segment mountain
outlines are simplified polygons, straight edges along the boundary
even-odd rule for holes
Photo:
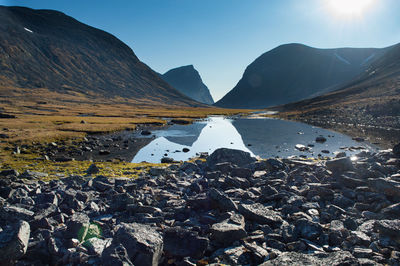
[[[368,106],[369,113],[392,115],[400,115],[400,43],[388,48],[386,52],[377,60],[372,63],[364,73],[353,80],[344,85],[339,89],[323,95],[309,99],[276,107],[277,110],[300,110],[305,111],[309,110],[330,109],[334,109],[338,106],[348,105],[353,107],[358,106]]]
[[[188,65],[172,69],[162,75],[163,79],[179,91],[189,97],[199,102],[213,105],[214,101],[207,87],[203,82],[198,71],[192,65]]]
[[[331,91],[337,88],[342,84],[351,80],[368,69],[370,63],[378,59],[387,49],[358,48],[318,49],[299,44],[287,44],[278,47],[262,55],[249,65],[245,71],[242,78],[235,87],[216,104],[216,106],[234,108],[261,108],[293,102],[308,98]]]
[[[327,127],[342,131],[349,134],[365,135],[372,140],[380,143],[387,148],[400,141],[400,43],[388,48],[384,54],[378,59],[371,63],[365,72],[335,91],[313,98],[272,108],[281,112],[281,115],[291,119],[295,119],[319,126]]]
[[[111,34],[84,24],[58,11],[46,10],[36,10],[20,7],[8,7],[0,6],[0,88],[21,88],[33,91],[42,87],[54,92],[65,94],[77,93],[92,98],[100,97],[108,98],[119,97],[123,99],[129,99],[138,103],[156,104],[161,103],[190,106],[196,106],[200,105],[176,90],[163,80],[151,69],[139,60],[132,49]]]

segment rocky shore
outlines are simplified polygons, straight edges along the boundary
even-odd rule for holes
[[[219,149],[205,159],[171,165],[167,167],[154,167],[135,180],[122,177],[110,179],[96,175],[96,165],[88,169],[91,176],[73,176],[48,182],[35,180],[44,173],[26,172],[21,174],[12,169],[0,172],[0,265],[203,265],[211,264],[252,265],[399,265],[400,255],[400,145],[393,149],[377,153],[363,152],[357,155],[357,161],[344,157],[323,161],[303,161],[292,159],[272,159],[257,161],[247,153],[237,150]]]
[[[283,115],[283,118],[298,121],[312,125],[340,132],[353,137],[361,137],[377,145],[382,148],[390,148],[394,145],[400,142],[400,117],[399,112],[388,115],[386,109],[377,113],[372,113],[373,110],[378,108],[373,108],[367,109],[354,106],[353,107],[341,108],[337,108],[333,110],[319,110],[306,112],[294,115]]]

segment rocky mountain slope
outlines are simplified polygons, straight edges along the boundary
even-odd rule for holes
[[[235,87],[216,104],[217,106],[235,108],[262,108],[274,105],[284,104],[297,101],[308,98],[334,90],[340,85],[351,80],[366,70],[373,61],[378,59],[385,51],[385,49],[359,48],[318,49],[299,44],[287,44],[278,47],[262,55],[249,65],[245,71],[242,78]]]
[[[133,99],[137,102],[146,102],[191,105],[198,105],[197,103],[177,91],[164,81],[146,65],[140,61],[129,47],[112,35],[103,31],[84,24],[60,12],[48,10],[36,10],[19,7],[8,7],[0,6],[0,88],[28,88],[32,90],[39,88],[45,88],[63,94],[79,93],[93,98],[100,95],[106,97],[119,97]]]
[[[162,75],[163,79],[179,91],[189,97],[199,102],[213,105],[214,101],[207,87],[203,82],[198,71],[192,65],[188,65],[169,70],[169,71]]]
[[[343,126],[352,128],[358,130],[361,134],[369,131],[381,140],[387,139],[394,143],[400,141],[400,44],[393,46],[383,55],[378,60],[374,61],[364,73],[338,90],[318,97],[273,108],[280,111],[285,115],[316,125],[332,127],[339,129]]]

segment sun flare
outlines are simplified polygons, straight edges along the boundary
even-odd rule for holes
[[[336,15],[345,16],[360,16],[364,14],[366,10],[367,10],[372,7],[372,6],[376,0],[328,0],[330,10],[336,14]]]

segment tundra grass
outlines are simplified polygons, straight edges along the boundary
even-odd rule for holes
[[[41,179],[43,181],[49,181],[53,179],[57,179],[73,175],[88,176],[86,171],[93,162],[87,161],[54,162],[38,158],[36,154],[16,154],[8,157],[8,160],[0,166],[0,170],[14,169],[18,171],[20,174],[27,170],[42,172],[48,174],[48,176]],[[168,164],[135,163],[132,163],[117,161],[111,162],[95,162],[100,171],[92,176],[102,175],[111,178],[119,177],[136,178],[142,173],[148,172],[150,168],[167,166]]]
[[[86,161],[76,161],[61,163],[37,159],[43,157],[33,151],[29,151],[25,154],[12,154],[12,148],[25,144],[41,143],[45,144],[58,141],[70,141],[68,145],[73,145],[70,140],[80,140],[89,134],[105,134],[125,130],[134,130],[139,125],[164,125],[167,118],[184,120],[190,122],[195,119],[204,118],[210,115],[233,115],[252,112],[249,110],[227,109],[206,106],[195,107],[181,106],[173,106],[166,104],[155,103],[150,101],[140,102],[131,99],[115,98],[106,98],[94,95],[87,95],[76,92],[62,94],[42,88],[33,89],[11,88],[0,87],[0,112],[16,116],[12,119],[0,119],[0,133],[7,137],[0,139],[0,169],[15,169],[21,172],[28,170],[38,171],[48,173],[50,178],[56,177],[60,174],[68,175],[73,174],[83,175],[92,162]],[[100,174],[110,177],[119,176],[135,177],[142,171],[152,166],[151,164],[133,164],[122,162],[95,163],[100,169]]]

